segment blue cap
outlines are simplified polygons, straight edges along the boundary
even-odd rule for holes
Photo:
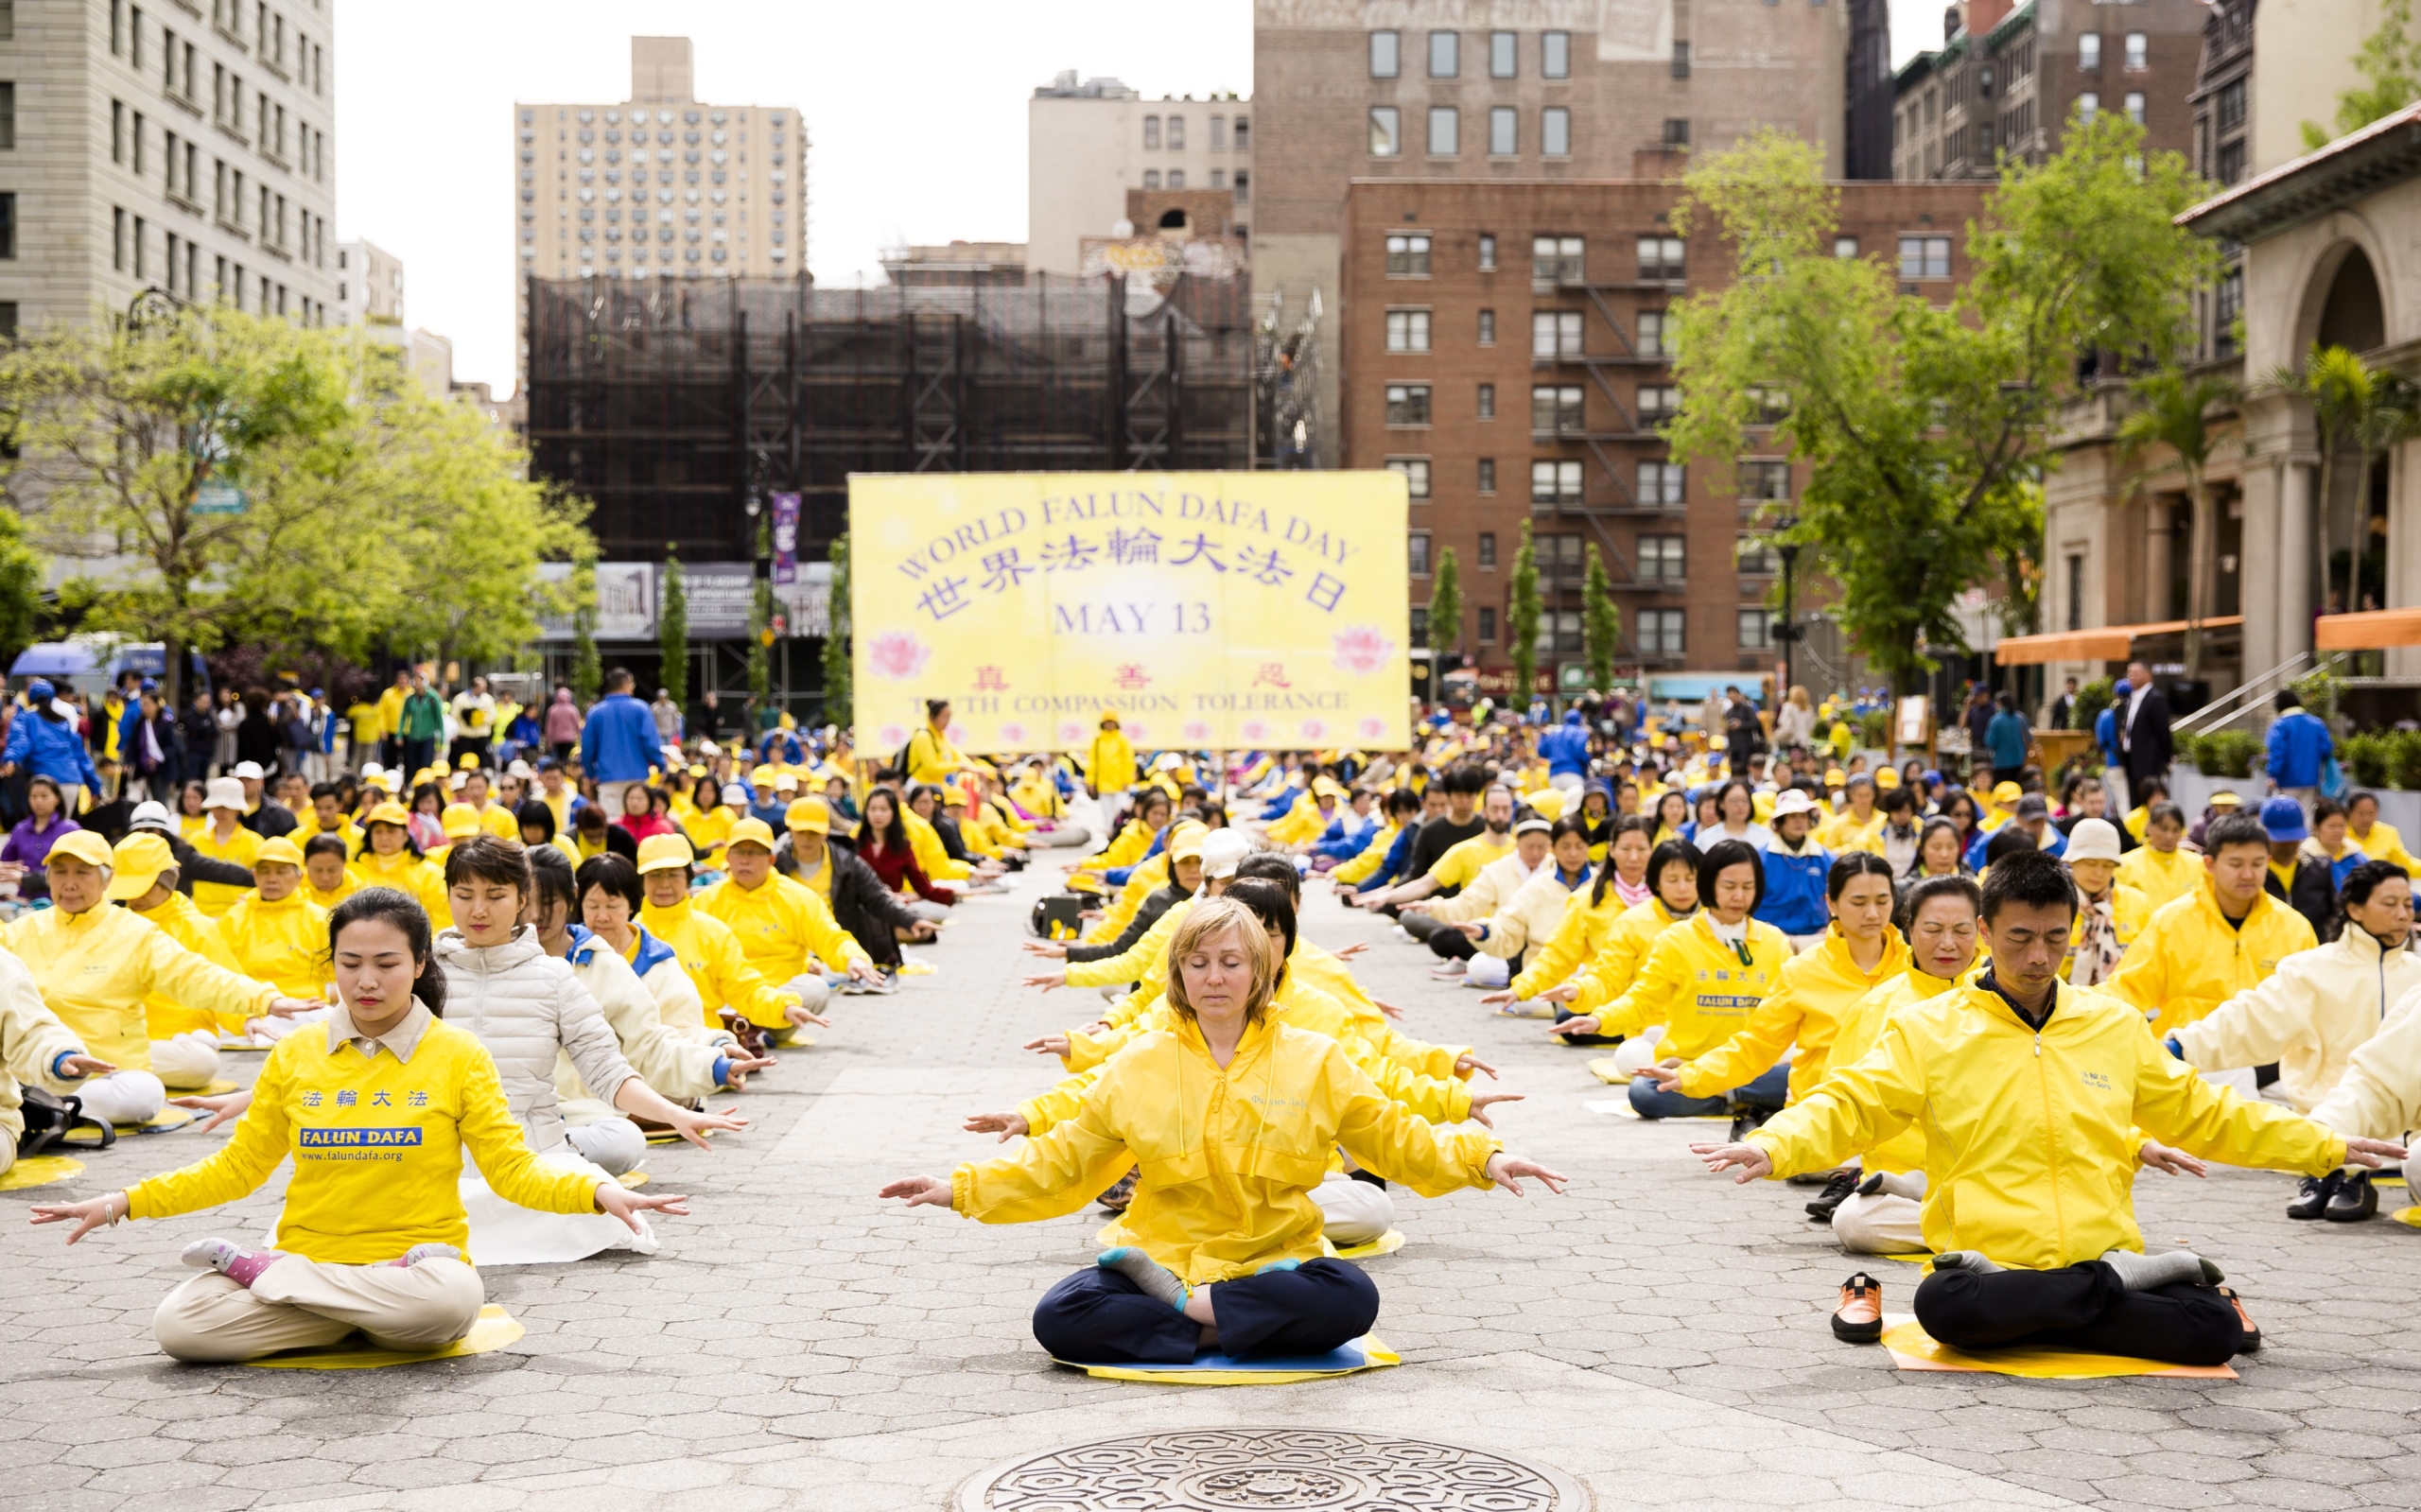
[[[159,685],[157,680],[147,676],[141,680],[139,692],[154,692],[158,690]]]
[[[1583,714],[1576,708],[1567,709],[1564,719],[1564,723],[1576,725],[1583,723]]]
[[[2301,805],[2292,797],[2281,795],[2265,800],[2259,811],[2259,817],[2271,842],[2274,843],[2298,843],[2308,837],[2308,831]]]
[[[322,688],[315,686],[309,690],[309,696],[316,698],[320,698],[324,697],[324,692]]]
[[[28,700],[37,704],[50,701],[56,696],[56,688],[46,678],[37,678],[26,688],[26,694]]]
[[[2119,698],[2131,697],[2133,690],[2132,685],[2129,679],[2122,677],[2114,684],[2114,695]]]

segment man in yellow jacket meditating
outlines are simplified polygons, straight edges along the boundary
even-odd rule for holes
[[[2131,1199],[2142,1131],[2196,1156],[2316,1174],[2404,1153],[2387,1140],[2343,1138],[2279,1106],[2241,1100],[2167,1053],[2131,1005],[2058,981],[2076,914],[2075,884],[2063,862],[2026,849],[1995,862],[1984,886],[1982,926],[1993,965],[1974,981],[1893,1014],[1875,1048],[1737,1143],[1692,1146],[1713,1171],[1740,1167],[1738,1181],[1826,1169],[1922,1118],[1928,1132],[1924,1235],[1939,1258],[1913,1298],[1917,1319],[1937,1341],[1970,1351],[2029,1344],[2192,1364],[2218,1364],[2258,1343],[2258,1333],[2213,1263],[2185,1249],[2145,1254]]]

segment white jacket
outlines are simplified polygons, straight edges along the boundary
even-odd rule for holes
[[[722,1052],[701,1032],[684,1035],[669,1028],[655,998],[619,953],[593,935],[576,945],[566,959],[574,980],[596,1000],[614,1032],[623,1057],[651,1088],[674,1102],[694,1102],[716,1089],[714,1066]],[[567,1051],[558,1051],[554,1086],[562,1101],[586,1100],[607,1104],[584,1081]],[[679,970],[677,963],[667,962],[650,975]],[[586,1121],[575,1110],[568,1115],[573,1123]],[[690,1024],[699,1024],[698,1010],[692,1006]]]
[[[2203,1018],[2174,1031],[2186,1061],[2203,1069],[2223,1069],[2277,1063],[2279,1090],[2298,1110],[2308,1114],[2335,1089],[2356,1051],[2380,1032],[2383,1023],[2415,1000],[2409,996],[2421,986],[2421,957],[2404,949],[2383,950],[2374,937],[2351,926],[2337,942],[2285,956],[2270,977],[2222,1002]]]
[[[1484,920],[1510,900],[1532,877],[1524,870],[1516,848],[1486,863],[1469,884],[1453,897],[1428,900],[1427,911],[1434,919],[1447,924]],[[1541,863],[1541,871],[1553,870],[1552,854]]]
[[[1586,871],[1578,890],[1567,889],[1559,878],[1553,857],[1491,914],[1485,919],[1486,936],[1475,944],[1480,951],[1508,961],[1523,954],[1528,944],[1545,942],[1561,924],[1576,897],[1587,894],[1590,884]]]
[[[554,1079],[558,1056],[567,1053],[582,1081],[610,1104],[624,1082],[637,1074],[620,1051],[617,1036],[595,998],[575,979],[570,965],[545,953],[533,928],[524,925],[504,945],[470,947],[457,929],[449,928],[437,935],[432,951],[447,981],[445,1022],[475,1034],[485,1044],[496,1065],[510,1111],[522,1121],[532,1152],[546,1154],[565,1144],[565,1124]]]
[[[2394,1005],[2385,1026],[2352,1052],[2349,1064],[2330,1093],[2308,1115],[2313,1121],[2345,1137],[2401,1139],[2408,1131],[2421,1124],[2421,989],[2414,989]]]
[[[72,1096],[80,1083],[57,1079],[51,1072],[59,1055],[87,1053],[82,1042],[46,1006],[31,972],[14,953],[0,948],[0,1138],[9,1141],[10,1150],[24,1132],[22,1083],[32,1084],[60,1096]]]

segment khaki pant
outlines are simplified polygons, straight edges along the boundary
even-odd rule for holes
[[[182,1091],[201,1089],[216,1078],[220,1062],[215,1034],[200,1030],[167,1038],[151,1040],[148,1047],[151,1069],[165,1088]]]
[[[1372,1242],[1385,1233],[1392,1224],[1393,1203],[1387,1190],[1337,1173],[1329,1173],[1310,1194],[1323,1213],[1325,1237],[1339,1248]]]
[[[1836,1238],[1848,1253],[1888,1255],[1924,1252],[1927,1247],[1923,1231],[1921,1202],[1906,1197],[1880,1191],[1871,1197],[1853,1193],[1835,1209],[1832,1225]]]
[[[332,1345],[357,1330],[380,1347],[401,1350],[433,1349],[460,1340],[472,1330],[485,1298],[478,1271],[457,1260],[432,1259],[409,1267],[327,1264],[290,1255],[265,1269],[249,1290],[217,1271],[192,1277],[164,1298],[154,1315],[155,1337],[165,1353],[187,1363],[215,1364],[247,1361],[284,1349]]]

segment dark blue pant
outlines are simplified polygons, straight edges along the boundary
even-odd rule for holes
[[[1567,1044],[1578,1046],[1617,1046],[1623,1042],[1624,1035],[1575,1034],[1562,1036]],[[1554,1009],[1556,1022],[1560,1023],[1578,1017],[1583,1017],[1558,1003]]]
[[[2098,1260],[2046,1271],[2008,1270],[1981,1275],[1961,1269],[1938,1270],[1922,1281],[1914,1294],[1913,1310],[1928,1334],[1942,1343],[1973,1352],[2019,1344],[2128,1356],[2192,1365],[2224,1364],[2240,1348],[2242,1326],[2231,1302],[2212,1287],[2178,1283],[2138,1292],[2125,1292],[2115,1270]]]
[[[1315,1355],[1329,1352],[1369,1331],[1379,1310],[1379,1293],[1366,1274],[1353,1264],[1322,1257],[1298,1266],[1212,1284],[1220,1352],[1239,1358],[1251,1354]],[[1125,1275],[1092,1265],[1054,1285],[1036,1307],[1032,1323],[1036,1340],[1054,1358],[1076,1363],[1190,1364],[1198,1353],[1201,1325],[1141,1291]]]
[[[1631,1105],[1645,1120],[1718,1114],[1742,1105],[1779,1111],[1786,1103],[1788,1087],[1788,1065],[1780,1063],[1749,1083],[1719,1095],[1700,1098],[1658,1090],[1654,1079],[1636,1074],[1626,1088]]]

